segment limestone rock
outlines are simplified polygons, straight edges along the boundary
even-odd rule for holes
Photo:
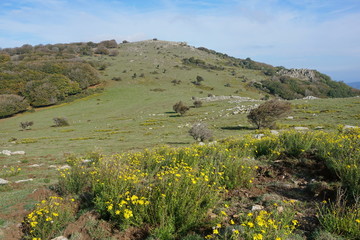
[[[0,178],[0,185],[4,185],[9,183],[10,182],[4,179]]]

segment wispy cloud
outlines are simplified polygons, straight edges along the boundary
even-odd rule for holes
[[[283,65],[287,67],[299,67],[314,68],[339,76],[343,71],[345,78],[337,80],[356,80],[354,72],[360,73],[360,2],[356,0],[306,0],[302,1],[292,0],[182,0],[163,0],[159,1],[149,0],[110,0],[1,0],[0,5],[0,47],[11,47],[27,43],[36,44],[83,41],[98,41],[106,39],[111,39],[136,41],[155,37],[166,40],[185,41],[192,45],[203,46],[241,58],[248,57],[275,65]],[[345,71],[352,72],[351,76],[346,75]]]

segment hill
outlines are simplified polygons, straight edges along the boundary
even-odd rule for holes
[[[249,58],[245,59],[239,59],[228,56],[203,47],[195,48],[181,42],[170,42],[153,40],[131,43],[125,41],[118,45],[115,40],[108,40],[98,43],[79,43],[31,46],[27,45],[18,48],[2,49],[0,53],[0,68],[1,72],[0,81],[0,117],[7,117],[26,110],[30,107],[39,107],[57,104],[89,93],[89,87],[100,84],[99,73],[105,73],[103,80],[129,81],[157,82],[161,85],[164,80],[172,81],[174,85],[191,83],[198,88],[213,94],[220,88],[229,87],[226,92],[252,96],[256,98],[267,98],[271,95],[280,97],[289,100],[312,96],[324,98],[329,97],[349,97],[359,95],[360,91],[352,88],[341,82],[332,81],[329,77],[314,70],[300,69],[287,69],[253,61]],[[214,82],[215,86],[210,86],[208,82]]]

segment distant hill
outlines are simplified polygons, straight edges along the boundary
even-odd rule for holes
[[[32,46],[27,44],[17,48],[9,48],[0,50],[0,111],[0,117],[7,117],[32,107],[37,107],[53,105],[81,95],[100,83],[111,83],[111,81],[122,81],[134,84],[156,83],[160,84],[171,81],[174,85],[185,84],[213,94],[231,93],[254,98],[267,98],[274,96],[289,100],[312,96],[323,98],[349,97],[359,95],[360,91],[340,82],[333,81],[330,77],[315,70],[303,69],[288,69],[254,61],[249,58],[244,59],[236,58],[202,47],[197,48],[190,46],[184,42],[171,42],[154,39],[132,43],[125,41],[119,44],[114,40],[107,40],[99,43],[87,42],[64,44],[53,44]],[[187,91],[180,87],[178,91]]]
[[[348,85],[354,88],[359,89],[360,89],[360,82],[351,82],[353,83],[348,83]]]

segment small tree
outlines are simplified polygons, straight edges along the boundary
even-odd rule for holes
[[[33,121],[24,121],[26,122],[22,122],[21,121],[20,126],[23,130],[29,130],[33,124]]]
[[[291,108],[291,104],[288,102],[277,100],[271,100],[262,104],[257,108],[251,110],[247,117],[250,123],[254,124],[258,129],[263,128],[273,128],[275,125],[275,121],[280,118],[282,117],[289,112],[290,112]]]
[[[209,140],[213,139],[212,138],[212,133],[207,127],[205,123],[195,123],[189,131],[190,136],[192,136],[195,140],[199,141],[200,140],[201,142]]]
[[[173,104],[173,109],[176,113],[180,113],[180,115],[182,115],[186,113],[189,109],[189,107],[185,105],[184,105],[182,101],[179,101],[179,102],[174,105]]]
[[[67,119],[63,117],[55,117],[54,119],[53,117],[54,125],[52,126],[57,127],[68,126],[70,125]]]
[[[204,78],[198,75],[196,78],[197,83],[200,84],[201,84],[202,81],[204,81]]]

